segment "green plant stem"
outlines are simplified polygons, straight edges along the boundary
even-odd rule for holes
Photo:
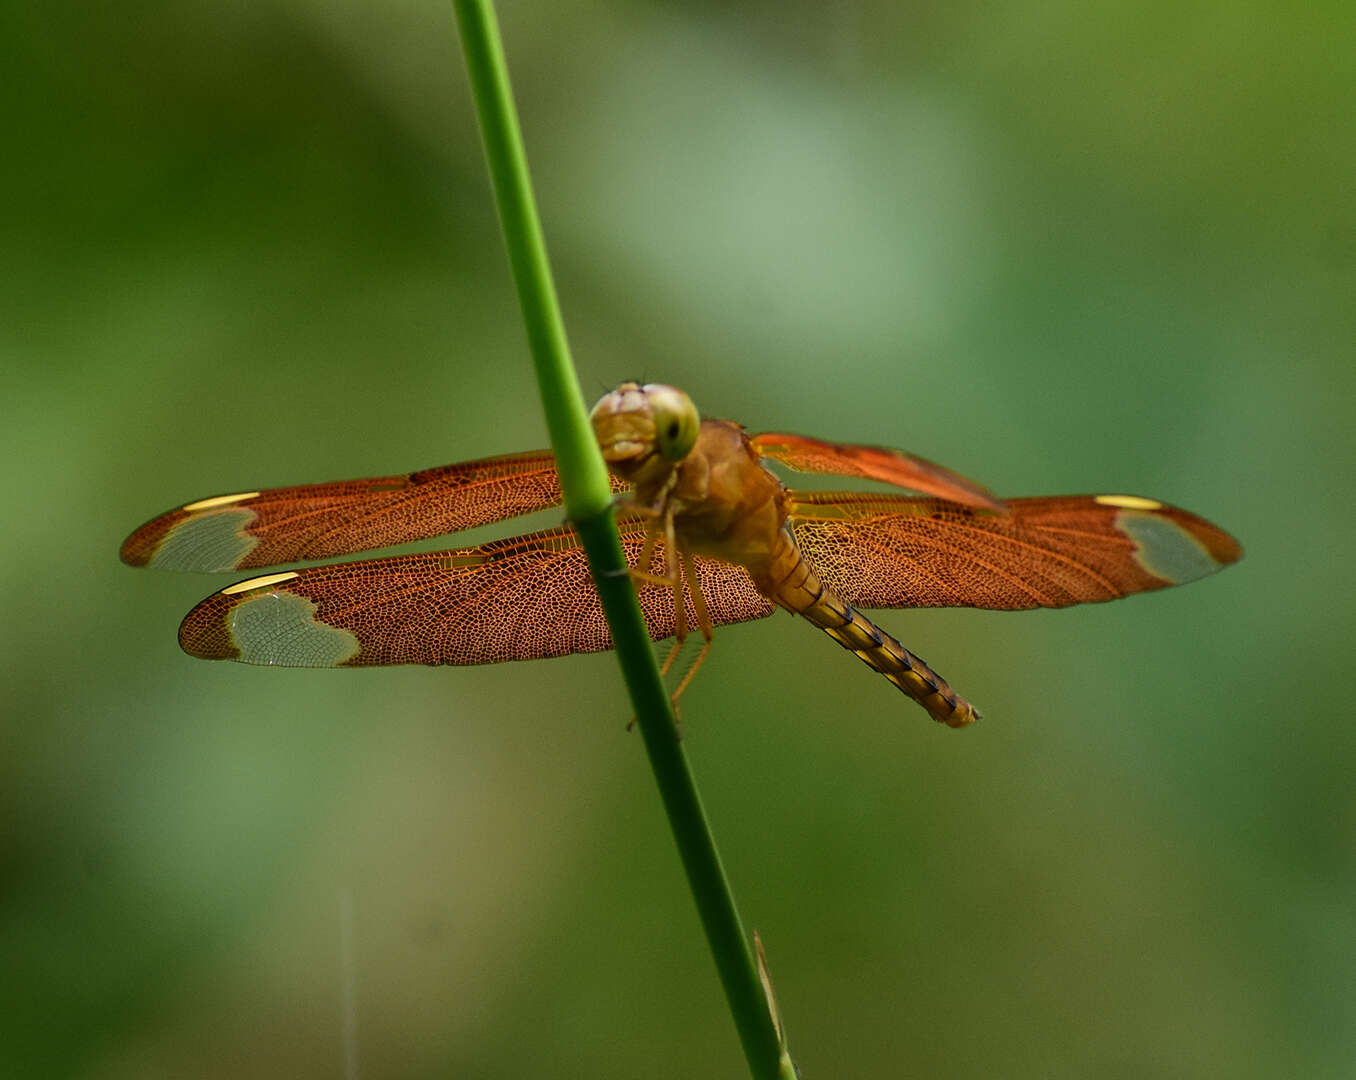
[[[508,253],[520,301],[569,518],[581,537],[609,624],[622,671],[666,812],[751,1072],[759,1080],[772,1080],[785,1073],[778,1067],[782,1053],[753,960],[677,731],[673,711],[629,576],[612,514],[612,498],[604,464],[593,436],[570,357],[533,196],[496,19],[490,0],[453,0]]]

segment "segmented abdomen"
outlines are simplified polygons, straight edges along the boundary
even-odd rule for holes
[[[783,534],[785,541],[770,561],[773,570],[769,580],[760,583],[760,590],[783,607],[806,618],[917,702],[936,720],[953,727],[963,727],[982,716],[977,709],[954,691],[928,664],[828,589],[802,555],[789,535]]]

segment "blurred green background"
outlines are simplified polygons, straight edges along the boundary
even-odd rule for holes
[[[944,730],[806,625],[784,617],[728,629],[684,703],[686,742],[746,921],[764,935],[796,1056],[808,1077],[1347,1077],[1356,1066],[1356,729],[1349,721],[1356,238],[1353,25],[1347,3],[656,3],[504,3],[504,31],[544,219],[586,398],[629,376],[681,384],[704,410],[750,426],[906,447],[976,477],[1006,495],[1131,490],[1190,507],[1237,533],[1247,558],[1219,577],[1168,593],[1059,613],[893,612],[880,620],[986,711],[976,729]],[[464,670],[273,671],[191,661],[175,647],[178,618],[223,580],[132,571],[116,561],[121,538],[154,512],[217,492],[394,472],[543,445],[545,439],[447,3],[191,2],[5,6],[0,335],[5,495],[0,752],[0,1075],[20,1077],[739,1077],[744,1068],[610,655]]]

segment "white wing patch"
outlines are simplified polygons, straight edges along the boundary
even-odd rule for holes
[[[176,571],[218,572],[236,569],[260,541],[245,531],[257,518],[255,511],[242,507],[219,509],[208,509],[174,525],[158,544],[147,565],[155,568]]]
[[[318,621],[315,617],[315,604],[307,598],[287,592],[262,592],[234,604],[228,615],[228,631],[243,663],[319,668],[339,666],[359,653],[361,647],[358,640],[350,631]]]

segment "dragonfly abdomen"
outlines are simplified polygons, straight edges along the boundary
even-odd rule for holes
[[[980,712],[957,693],[924,661],[827,588],[806,560],[795,549],[793,568],[770,591],[771,598],[784,607],[806,618],[917,702],[936,720],[953,727],[963,727],[980,718]]]

